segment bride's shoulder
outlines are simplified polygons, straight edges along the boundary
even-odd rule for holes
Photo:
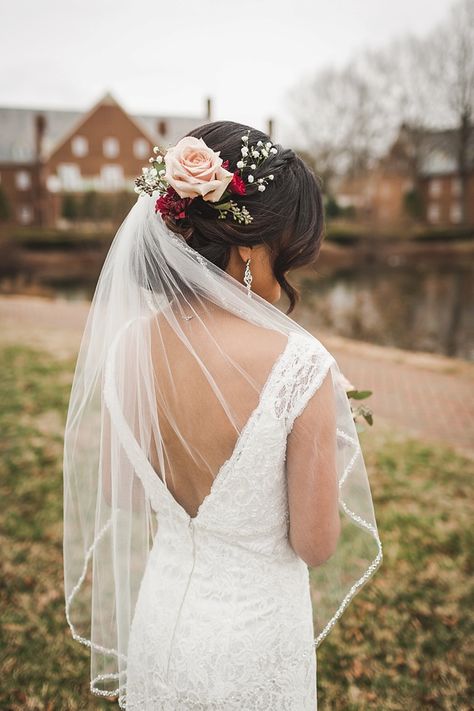
[[[310,333],[303,330],[295,330],[289,333],[288,342],[288,347],[298,363],[302,364],[306,363],[310,366],[314,366],[329,363],[334,361],[334,357],[327,349],[320,340]]]

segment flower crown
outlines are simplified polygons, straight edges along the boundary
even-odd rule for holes
[[[153,147],[154,156],[149,158],[150,167],[143,167],[141,176],[135,178],[135,192],[151,195],[157,191],[160,195],[155,204],[155,212],[160,212],[163,217],[171,217],[177,220],[186,219],[189,203],[196,198],[201,198],[219,213],[218,219],[226,219],[227,213],[231,213],[234,220],[246,224],[250,223],[253,219],[245,206],[240,206],[230,197],[234,195],[246,195],[246,186],[255,182],[255,177],[252,172],[272,153],[278,153],[270,140],[264,144],[260,139],[255,146],[248,146],[250,128],[242,137],[241,158],[237,163],[237,170],[232,173],[228,171],[229,161],[220,158],[220,151],[214,151],[200,138],[186,136],[163,154],[158,146]],[[257,178],[258,190],[264,192],[267,182],[274,179],[274,175],[270,174],[266,178]]]

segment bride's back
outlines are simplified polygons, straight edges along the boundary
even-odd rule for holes
[[[276,360],[285,347],[287,339],[283,334],[259,327],[219,309],[212,309],[212,318],[207,318],[208,309],[187,321],[184,313],[180,317],[180,337],[163,316],[159,317],[159,328],[151,326],[151,354],[155,379],[155,391],[160,431],[159,436],[152,437],[152,463],[159,476],[165,480],[172,495],[193,516],[209,492],[213,481],[225,461],[231,456],[240,432],[257,406],[262,388],[266,382]],[[163,442],[161,456],[157,451],[154,439]]]

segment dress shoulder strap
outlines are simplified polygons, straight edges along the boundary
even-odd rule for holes
[[[301,414],[311,397],[321,385],[331,365],[335,363],[335,359],[319,341],[309,334],[297,331],[290,334],[288,345],[273,375],[270,388],[268,389],[267,396],[271,401],[271,405],[275,416],[279,419],[285,419],[288,433],[290,431],[297,416]]]

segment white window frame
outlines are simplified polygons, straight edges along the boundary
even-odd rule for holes
[[[438,197],[440,196],[442,191],[442,187],[441,180],[439,179],[431,179],[429,183],[429,193],[430,197]]]
[[[89,144],[88,140],[85,136],[79,135],[75,135],[71,140],[71,151],[74,156],[79,158],[88,155],[89,151]]]
[[[29,171],[24,170],[20,170],[15,172],[15,184],[17,189],[22,191],[31,189],[31,175]]]
[[[103,150],[103,155],[107,158],[115,158],[119,156],[120,152],[120,146],[118,138],[112,136],[104,137],[102,146]]]
[[[133,151],[135,158],[140,159],[145,159],[150,154],[151,150],[150,144],[146,139],[142,137],[134,138],[133,147]]]
[[[58,176],[61,184],[61,188],[66,191],[70,191],[81,190],[82,182],[82,178],[79,165],[72,163],[62,163],[58,165],[57,170]]]
[[[123,167],[119,164],[105,164],[101,166],[101,175],[100,177],[102,188],[108,191],[112,191],[120,189],[124,187],[124,176]]]
[[[434,202],[428,204],[427,213],[428,221],[431,223],[435,223],[440,221],[440,207],[438,203]]]
[[[61,181],[57,174],[49,174],[46,179],[46,183],[47,189],[51,192],[55,193],[61,191]]]
[[[451,195],[457,197],[461,196],[462,188],[462,183],[460,178],[458,177],[453,177],[451,181]]]
[[[19,204],[17,210],[17,215],[18,219],[21,224],[31,224],[34,216],[32,206],[28,204]]]
[[[460,201],[455,201],[450,206],[450,221],[455,224],[461,223],[462,219],[462,207]]]

